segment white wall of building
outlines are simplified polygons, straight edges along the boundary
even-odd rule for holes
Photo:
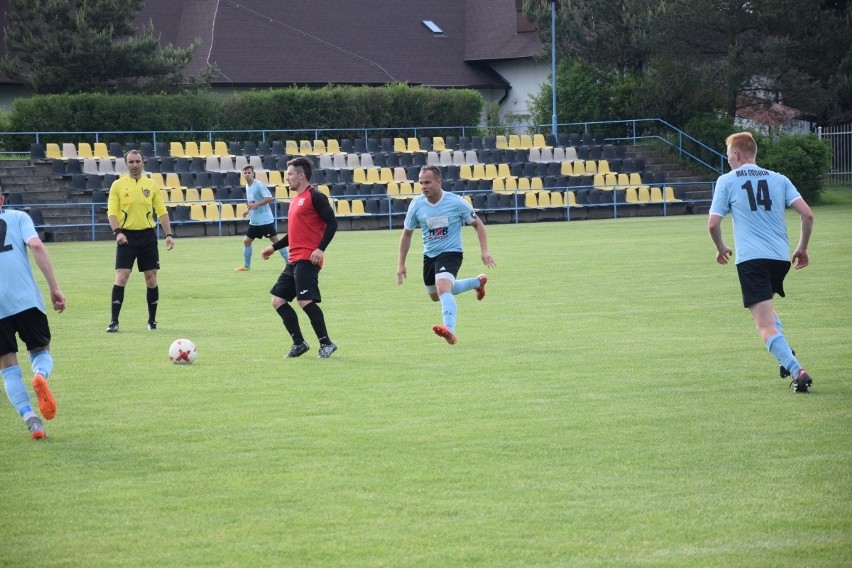
[[[505,123],[510,123],[505,117],[510,114],[516,117],[515,124],[529,125],[529,96],[538,95],[542,85],[548,83],[550,79],[550,62],[536,62],[529,59],[524,60],[511,60],[492,63],[492,68],[508,81],[511,87],[506,98],[501,105],[500,111],[501,121]]]

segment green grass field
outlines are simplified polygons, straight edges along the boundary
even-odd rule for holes
[[[251,273],[231,272],[241,261],[241,237],[178,240],[174,251],[161,254],[159,332],[147,332],[142,275],[131,276],[118,335],[107,334],[114,244],[60,243],[49,247],[68,305],[66,313],[51,316],[56,366],[51,382],[60,409],[45,442],[33,442],[8,402],[0,414],[0,566],[460,566],[852,566],[852,300],[852,202],[847,191],[817,208],[810,268],[790,274],[778,306],[788,338],[816,383],[810,395],[793,395],[741,305],[735,267],[717,265],[703,216],[489,226],[490,247],[499,265],[489,272],[488,296],[479,304],[472,292],[459,297],[459,344],[451,347],[430,331],[440,320],[440,307],[427,299],[419,279],[421,247],[416,240],[408,259],[409,282],[395,286],[398,231],[340,232],[329,249],[321,281],[328,329],[339,350],[327,361],[316,360],[316,338],[300,312],[312,353],[295,360],[282,360],[290,342],[267,294],[282,266],[280,257],[261,262],[257,246]],[[179,336],[196,341],[200,355],[193,366],[170,365],[166,348]],[[482,272],[474,232],[466,228],[465,277]],[[798,239],[798,225],[790,211],[791,240]]]

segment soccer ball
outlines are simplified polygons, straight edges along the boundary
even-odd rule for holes
[[[195,344],[190,339],[177,339],[169,346],[169,359],[176,364],[191,364],[196,359],[197,351]]]

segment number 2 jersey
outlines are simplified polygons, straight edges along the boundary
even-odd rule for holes
[[[31,219],[26,213],[14,210],[2,210],[0,214],[0,319],[19,313],[31,308],[36,308],[45,313],[45,304],[41,293],[35,281],[26,249],[29,240],[38,236]]]
[[[785,218],[785,208],[801,197],[797,189],[786,176],[753,164],[746,164],[719,177],[716,184],[709,214],[722,217],[731,213],[735,241],[736,263],[757,259],[790,260],[790,251]]]

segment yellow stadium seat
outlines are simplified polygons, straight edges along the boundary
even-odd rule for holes
[[[575,175],[572,167],[572,163],[569,161],[561,161],[560,171],[561,175],[566,176],[570,176]]]
[[[46,143],[45,148],[45,154],[46,158],[51,159],[63,159],[58,143]]]
[[[538,208],[538,201],[536,192],[529,191],[525,193],[524,197],[525,201],[525,207],[530,208]]]
[[[77,144],[77,154],[78,158],[85,159],[94,159],[94,154],[91,146],[89,143],[81,142]]]
[[[298,143],[293,140],[287,140],[285,143],[285,150],[286,154],[293,156],[301,155]]]
[[[565,200],[563,192],[559,191],[550,191],[550,202],[552,207],[565,207]]]
[[[230,154],[227,143],[223,141],[216,141],[214,144],[214,155],[220,157],[226,157],[233,158],[235,155]]]
[[[228,203],[220,203],[220,211],[222,220],[236,220],[236,216],[234,208],[232,204]]]
[[[352,170],[353,180],[354,183],[363,184],[367,184],[367,174],[365,169],[361,168],[356,168]]]
[[[219,204],[215,202],[204,202],[205,221],[218,222],[220,218]]]
[[[360,199],[355,199],[350,202],[350,210],[352,215],[366,215],[365,207],[364,205],[364,201]]]
[[[106,144],[101,142],[96,142],[98,143],[94,143],[93,152],[95,159],[106,159],[111,160],[113,157],[109,153],[108,148]]]
[[[198,148],[199,156],[203,158],[207,158],[209,156],[214,156],[215,154],[212,143],[209,141],[201,141]]]
[[[316,139],[313,143],[313,153],[319,155],[328,153],[325,144],[324,140]]]
[[[498,135],[495,137],[496,147],[498,149],[509,149],[509,144],[506,135]]]
[[[180,188],[185,189],[187,188],[180,183],[179,176],[175,173],[167,173],[165,177],[165,187],[172,188]]]
[[[170,142],[170,155],[173,157],[186,157],[184,150],[183,144],[179,142]]]
[[[204,208],[201,203],[190,203],[190,219],[194,221],[205,221],[205,215]]]
[[[267,173],[269,185],[274,185],[276,186],[281,185],[285,185],[282,176],[281,172],[278,170],[269,170]]]
[[[672,186],[665,186],[664,191],[665,201],[671,202],[682,201],[676,197]]]
[[[380,168],[366,168],[366,184],[376,184],[381,182],[380,173]]]
[[[199,198],[203,201],[207,202],[208,201],[215,201],[215,193],[212,188],[208,187],[202,187],[199,192]]]
[[[597,173],[597,163],[593,160],[587,160],[584,165],[585,170],[585,174],[588,175]]]
[[[492,191],[498,193],[505,193],[505,183],[503,178],[496,177],[492,179]]]
[[[533,134],[532,146],[540,149],[545,148],[552,148],[546,144],[545,138],[543,134]]]
[[[399,137],[393,139],[393,152],[404,153],[408,152],[407,144],[404,138],[397,138]]]
[[[538,203],[538,207],[551,207],[550,192],[546,191],[540,191],[537,193]]]
[[[168,186],[166,184],[164,178],[162,174],[158,172],[154,172],[148,174],[151,179],[157,184],[160,189],[167,189]]]
[[[199,148],[198,143],[194,141],[187,141],[184,145],[184,151],[185,157],[189,158],[198,157],[202,157]]]
[[[247,203],[243,202],[236,204],[235,211],[235,218],[239,219],[243,218],[244,214],[248,212]]]
[[[532,148],[533,144],[532,137],[528,134],[521,134],[520,137],[519,148],[524,150],[528,150]]]
[[[337,209],[336,207],[336,214],[339,216],[346,216],[351,215],[350,203],[346,200],[341,199],[336,202]]]
[[[179,188],[174,188],[168,192],[169,197],[167,205],[172,206],[183,204],[185,200],[183,190]]]
[[[438,152],[447,151],[448,149],[446,148],[444,138],[436,135],[433,139],[433,151]]]
[[[201,202],[198,190],[195,188],[183,188],[185,195],[185,201],[190,202],[196,202],[200,203]]]
[[[303,155],[312,155],[314,152],[312,142],[309,140],[299,140],[299,153]]]
[[[288,187],[283,185],[275,185],[275,199],[281,201],[287,200],[290,198],[289,191]]]
[[[343,154],[339,145],[339,141],[335,139],[328,139],[326,146],[326,152],[329,154]]]

